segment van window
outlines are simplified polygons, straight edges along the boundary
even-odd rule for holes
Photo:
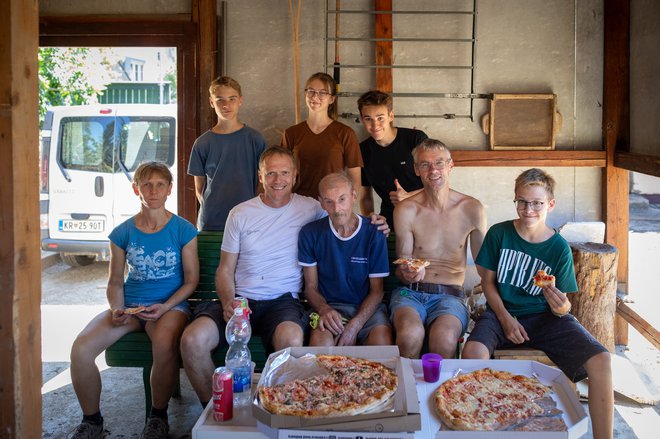
[[[172,167],[175,159],[176,121],[170,117],[100,117],[67,117],[61,119],[61,141],[60,160],[64,168],[78,170],[96,172],[119,172],[119,168],[115,165],[113,155],[116,121],[119,134],[119,158],[129,172],[134,172],[143,161],[160,161]]]
[[[113,168],[114,117],[107,117],[90,118],[86,117],[66,117],[61,120],[61,154],[60,159],[64,168],[88,171],[111,172]]]
[[[133,118],[119,118],[120,128],[120,158],[126,168],[132,173],[142,163],[146,161],[159,161],[170,166],[174,165],[175,151],[175,118]]]

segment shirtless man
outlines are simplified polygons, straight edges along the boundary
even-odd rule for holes
[[[390,305],[397,343],[402,356],[413,358],[419,357],[427,330],[429,341],[429,351],[441,354],[445,358],[454,358],[458,340],[467,328],[469,316],[462,287],[465,277],[468,240],[473,255],[478,254],[486,232],[486,217],[483,205],[474,198],[450,189],[448,180],[453,166],[450,151],[441,141],[426,138],[412,152],[416,174],[420,176],[424,187],[422,191],[398,204],[394,211],[397,256],[401,258],[419,258],[429,261],[430,265],[417,271],[407,265],[399,265],[395,274],[405,286],[393,290]]]

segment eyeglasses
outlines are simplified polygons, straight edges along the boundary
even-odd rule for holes
[[[304,90],[307,97],[311,99],[315,96],[317,96],[322,100],[328,97],[328,96],[332,94],[330,93],[326,90],[317,90],[308,88]]]
[[[433,163],[424,161],[415,165],[420,170],[425,172],[430,170],[433,165],[433,168],[442,170],[443,169],[450,163],[452,159],[450,158],[446,160],[442,159],[437,160]]]
[[[540,211],[543,207],[545,203],[546,202],[536,200],[532,201],[518,200],[513,200],[517,210],[527,210],[528,206],[534,211]]]

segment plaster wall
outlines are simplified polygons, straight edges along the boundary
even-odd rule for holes
[[[603,6],[601,0],[575,1],[521,1],[477,2],[475,74],[474,93],[554,93],[558,95],[558,108],[564,119],[563,127],[557,137],[557,149],[597,149],[601,148],[603,28]],[[293,58],[291,20],[287,2],[227,0],[226,5],[226,73],[237,78],[244,88],[245,100],[242,113],[245,120],[262,130],[270,143],[279,143],[279,133],[294,122]],[[570,221],[595,221],[601,218],[601,170],[589,168],[550,168],[550,172],[558,182],[557,205],[549,220],[555,227]],[[489,225],[515,216],[512,204],[514,179],[523,168],[474,168],[454,169],[451,183],[456,189],[476,197],[488,207]],[[299,94],[308,76],[334,61],[334,43],[322,44],[326,35],[325,0],[303,1],[299,32],[300,68]],[[480,117],[488,111],[488,100],[478,99],[474,101],[473,122],[468,118],[395,118],[397,126],[414,126],[454,148],[486,150],[489,138],[481,132]],[[393,15],[393,37],[424,37],[471,38],[471,18],[436,15],[401,15]],[[469,77],[462,72],[425,69],[395,70],[393,74],[394,91],[399,92],[470,92]],[[469,44],[408,43],[394,42],[394,64],[469,64],[471,55]],[[459,99],[396,98],[394,114],[469,114],[469,100]],[[340,35],[344,37],[373,38],[374,19],[371,15],[341,14]],[[343,65],[374,64],[372,42],[340,42],[340,60]],[[341,91],[360,93],[376,86],[372,69],[342,69]],[[394,10],[471,10],[471,3],[460,1],[403,1],[394,2]],[[340,97],[339,113],[357,113],[356,97]],[[340,119],[355,129],[360,139],[367,137],[363,127],[352,117]],[[346,8],[367,10],[371,2],[353,1]],[[330,14],[327,23],[329,36],[334,36],[334,15]],[[304,100],[301,96],[302,117],[305,117]]]
[[[563,115],[563,127],[557,136],[556,149],[601,149],[601,131],[603,15],[603,0],[500,0],[476,2],[474,84],[471,91],[469,69],[393,69],[394,92],[461,93],[555,93],[558,97],[558,111]],[[334,63],[334,42],[326,42],[326,36],[334,36],[334,14],[329,14],[326,23],[325,0],[302,1],[299,25],[299,84],[295,87],[290,3],[284,0],[228,0],[224,2],[224,73],[241,82],[244,94],[241,119],[262,132],[270,144],[278,144],[283,129],[295,123],[295,94],[299,95],[303,120],[306,112],[302,90],[308,76]],[[461,117],[450,119],[435,117],[395,117],[396,126],[416,127],[456,149],[487,150],[488,138],[481,130],[480,119],[488,110],[488,99],[474,99],[472,112],[468,99],[396,98],[395,115],[426,115],[453,114]],[[589,168],[551,168],[551,172],[558,182],[557,207],[550,217],[552,225],[560,225],[567,221],[600,221],[601,170]],[[489,224],[513,217],[513,181],[521,169],[502,164],[502,168],[455,168],[450,183],[458,190],[477,197],[488,207]],[[393,14],[393,33],[395,38],[471,38],[473,18],[467,14]],[[189,13],[189,2],[148,0],[143,2],[116,1],[99,4],[80,0],[45,0],[39,3],[41,14]],[[466,43],[408,42],[394,41],[394,64],[437,65],[470,65],[472,56],[471,45]],[[400,11],[470,11],[473,3],[459,0],[397,0],[392,7]],[[369,14],[340,14],[340,37],[374,38],[374,16]],[[340,43],[341,65],[357,64],[366,65],[375,63],[373,42],[356,41]],[[342,92],[360,93],[375,87],[374,70],[365,68],[342,68]],[[356,97],[340,97],[339,113],[357,113]],[[366,0],[342,2],[344,9],[369,10],[373,2]],[[354,115],[340,120],[355,129],[360,139],[367,137]],[[219,1],[218,14],[223,10]]]

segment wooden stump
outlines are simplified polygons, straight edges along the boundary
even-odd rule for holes
[[[572,313],[585,328],[611,352],[614,352],[614,327],[616,307],[617,273],[618,252],[616,248],[608,244],[590,243],[571,243],[578,289],[578,293],[568,295],[572,305]]]

